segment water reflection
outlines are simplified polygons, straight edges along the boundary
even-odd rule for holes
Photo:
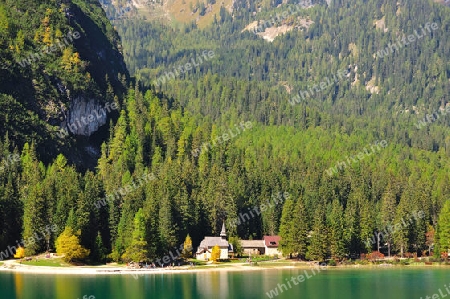
[[[155,299],[212,299],[242,299],[254,299],[267,298],[266,293],[280,283],[284,283],[292,277],[303,273],[303,270],[293,269],[287,270],[228,272],[222,271],[179,274],[157,274],[141,276],[135,279],[130,275],[104,275],[94,276],[25,274],[6,272],[0,272],[0,299],[81,299],[85,296],[93,296],[97,299],[107,298],[134,299],[150,298]],[[388,270],[369,269],[363,270],[327,270],[279,294],[276,299],[306,298],[311,299],[331,298],[336,299],[383,299],[390,298],[405,299],[425,297],[437,293],[438,289],[449,283],[447,268],[442,267],[438,269],[424,269],[404,268]]]
[[[229,272],[218,272],[211,272],[209,273],[205,272],[201,272],[197,274],[196,281],[197,290],[203,297],[208,298],[229,299],[229,286],[228,279]]]

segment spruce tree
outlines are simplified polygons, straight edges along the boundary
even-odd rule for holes
[[[314,217],[314,223],[311,234],[312,234],[310,244],[308,248],[308,255],[309,259],[316,260],[320,262],[324,261],[327,257],[329,252],[329,248],[328,229],[326,223],[326,209],[325,200],[316,207],[316,211]]]
[[[446,201],[441,212],[439,216],[438,225],[439,247],[440,251],[446,253],[450,252],[450,201]],[[447,258],[447,253],[446,256]]]
[[[287,199],[284,204],[280,224],[280,238],[281,236],[280,244],[281,250],[284,256],[288,255],[292,255],[295,251],[295,238],[294,234],[295,232],[293,219],[294,219],[293,211],[295,210],[295,202],[291,199]]]
[[[331,209],[331,213],[329,215],[330,232],[329,233],[330,247],[331,257],[336,260],[341,260],[345,257],[346,251],[344,237],[344,217],[343,219],[344,214],[343,209],[341,205],[337,199],[334,199],[332,203]]]
[[[145,239],[146,234],[145,227],[145,220],[143,210],[139,209],[134,218],[134,229],[132,235],[132,240],[130,245],[126,249],[126,251],[122,257],[122,259],[131,261],[140,262],[148,260],[147,252],[147,242]]]

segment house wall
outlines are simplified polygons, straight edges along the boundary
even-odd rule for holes
[[[210,260],[211,258],[211,254],[210,252],[206,252],[204,253],[198,254],[196,255],[197,259],[202,260]],[[228,253],[228,248],[221,248],[220,251],[220,259],[227,259],[229,258]],[[212,248],[209,250],[212,251]]]
[[[228,248],[221,248],[220,259],[228,259]]]
[[[206,253],[197,254],[196,258],[199,260],[208,260],[212,257],[211,256],[209,252],[204,252]]]
[[[280,258],[282,255],[282,253],[277,249],[279,248],[272,248],[266,247],[265,250],[265,255],[270,256],[278,255]]]
[[[264,248],[244,248],[243,251],[245,255],[259,255],[264,254],[265,250]]]

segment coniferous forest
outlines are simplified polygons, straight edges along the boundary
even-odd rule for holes
[[[195,23],[171,24],[134,18],[115,18],[95,0],[0,0],[0,7],[0,167],[0,251],[30,238],[50,225],[56,227],[39,240],[25,245],[25,254],[31,255],[55,248],[57,238],[62,234],[77,235],[82,247],[89,250],[86,262],[127,261],[138,252],[145,254],[139,259],[150,261],[179,246],[189,233],[195,249],[205,236],[218,236],[225,220],[228,235],[236,239],[260,239],[265,235],[281,235],[283,254],[310,260],[359,258],[363,254],[379,251],[386,255],[439,255],[450,248],[450,115],[445,111],[450,102],[450,39],[450,9],[441,3],[425,0],[403,1],[383,0],[313,1],[314,6],[296,11],[280,22],[296,28],[270,42],[243,28],[254,21],[261,22],[296,5],[299,1],[235,1],[233,13],[224,8],[210,26],[200,29]],[[92,135],[58,137],[62,114],[74,99],[95,99],[101,103],[116,103],[119,109],[108,114],[108,122]],[[280,192],[290,194],[289,198],[238,226],[233,224],[238,215],[261,205]],[[424,26],[435,22],[439,28],[423,33],[423,37],[382,57],[376,53]],[[292,106],[291,98],[334,76],[341,69],[348,75]],[[215,56],[156,86],[157,78],[200,58],[205,51],[213,51]],[[78,32],[80,37],[54,53],[34,59],[31,55],[60,41],[69,32]],[[312,20],[308,29],[295,26],[302,17]],[[374,150],[369,148],[382,141],[387,145]],[[373,238],[379,232],[383,232],[382,242]],[[243,123],[250,123],[252,128],[242,129]],[[17,61],[32,59],[23,66]],[[336,173],[326,172],[336,166]]]

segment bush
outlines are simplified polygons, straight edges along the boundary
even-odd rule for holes
[[[25,251],[23,247],[19,247],[16,251],[15,255],[14,253],[14,258],[16,258],[20,259],[24,257],[25,257]]]
[[[328,262],[328,266],[336,266],[337,264],[335,260],[333,259],[332,259]]]
[[[403,260],[400,260],[399,264],[400,262],[400,266],[401,265],[405,266],[410,264],[409,261],[410,260],[405,260],[407,259]]]
[[[344,265],[354,265],[355,263],[356,262],[351,259],[348,260],[343,260],[342,263]]]
[[[370,261],[374,261],[378,259],[384,259],[385,255],[378,251],[373,251],[373,252],[367,255],[367,259],[372,260]]]
[[[358,260],[357,259],[356,264],[363,265],[368,265],[371,263],[367,260]]]

